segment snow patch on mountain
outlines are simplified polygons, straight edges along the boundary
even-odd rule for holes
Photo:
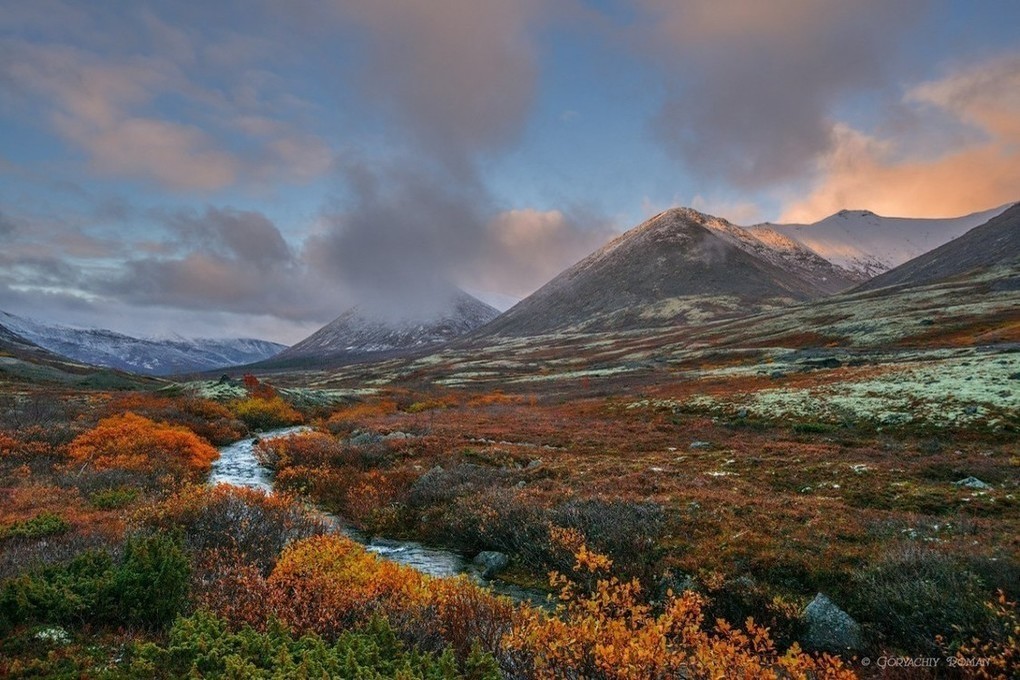
[[[247,338],[228,339],[146,338],[138,338],[104,329],[84,328],[55,324],[50,324],[0,311],[0,324],[22,337],[51,352],[89,364],[149,375],[166,375],[204,371],[257,362],[277,354],[287,346],[267,341]]]

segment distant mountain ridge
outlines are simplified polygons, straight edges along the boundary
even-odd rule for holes
[[[85,329],[45,323],[0,311],[0,326],[42,348],[61,356],[90,365],[108,367],[139,374],[156,376],[205,371],[252,363],[274,356],[287,346],[277,343],[249,338],[231,339],[154,339],[138,338],[104,329]]]
[[[449,300],[434,312],[423,315],[393,316],[358,307],[351,308],[315,333],[282,352],[264,365],[268,366],[319,361],[355,359],[370,355],[405,352],[438,345],[464,335],[489,322],[499,315],[499,310],[462,291],[450,292]]]

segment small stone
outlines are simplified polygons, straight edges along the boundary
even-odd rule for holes
[[[712,444],[707,441],[703,441],[697,440],[690,443],[689,448],[693,450],[703,449],[707,449],[711,448]]]
[[[975,477],[970,476],[961,480],[954,482],[954,486],[973,489],[988,489],[992,487],[990,485]]]

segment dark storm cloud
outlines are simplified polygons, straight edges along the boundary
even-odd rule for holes
[[[646,21],[637,26],[633,35],[643,50],[650,50],[665,73],[666,98],[652,128],[668,151],[702,174],[719,177],[745,188],[760,187],[802,177],[834,143],[834,106],[846,95],[880,86],[899,52],[905,35],[918,21],[926,0],[862,0],[858,2],[818,2],[814,0],[781,0],[753,3],[737,0],[695,0],[679,3],[668,0],[639,0]]]
[[[341,285],[351,297],[371,308],[396,316],[424,316],[447,301],[452,280],[458,270],[477,256],[483,246],[486,211],[490,209],[488,197],[478,184],[456,181],[440,171],[403,164],[380,169],[359,165],[350,166],[345,175],[350,195],[341,208],[325,216],[325,231],[308,239],[305,245],[305,257],[316,276]]]
[[[204,212],[188,211],[179,211],[162,214],[161,219],[171,230],[177,232],[185,242],[196,244],[235,260],[261,266],[292,262],[293,258],[291,251],[279,230],[270,220],[260,213],[226,208],[208,207]]]

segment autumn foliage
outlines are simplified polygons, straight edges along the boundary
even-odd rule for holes
[[[156,422],[130,412],[102,419],[97,426],[74,439],[67,450],[72,459],[94,469],[121,469],[139,471],[150,470],[191,476],[207,472],[219,453],[215,448],[185,427]]]

